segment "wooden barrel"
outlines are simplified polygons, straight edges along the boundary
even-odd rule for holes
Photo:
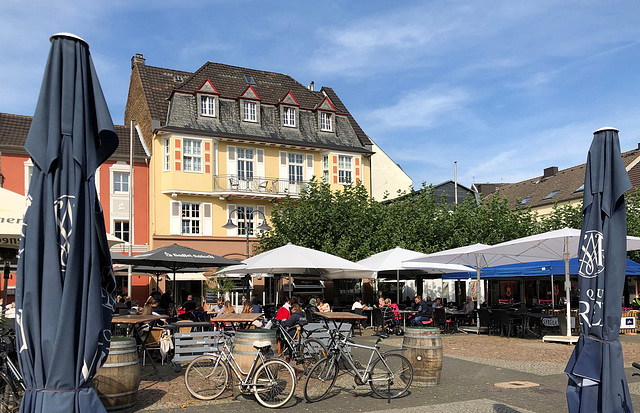
[[[434,386],[439,383],[442,369],[443,353],[442,341],[439,328],[421,327],[407,327],[405,333],[403,341],[403,348],[408,350],[402,353],[412,363],[414,371],[413,385],[420,387]]]
[[[258,350],[252,345],[256,341],[267,341],[271,343],[271,351],[273,352],[276,347],[276,334],[275,330],[259,329],[248,329],[244,330],[237,330],[234,338],[234,342],[232,352],[239,365],[244,372],[248,372]]]
[[[105,363],[98,371],[93,380],[94,386],[100,399],[107,410],[113,410],[122,409],[133,406],[137,397],[138,387],[140,383],[140,366],[138,352],[135,338],[127,337],[118,337],[114,336],[111,341],[109,354]]]

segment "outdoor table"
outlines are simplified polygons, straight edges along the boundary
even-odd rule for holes
[[[228,322],[233,323],[243,323],[247,324],[251,323],[259,318],[263,316],[263,313],[223,313],[214,318],[210,319],[212,323],[224,323]]]
[[[325,324],[329,329],[328,322],[332,321],[337,330],[339,331],[342,324],[346,321],[366,320],[367,318],[366,316],[353,313],[349,312],[328,312],[322,313],[318,312],[314,314],[321,317],[325,320]],[[338,320],[341,324],[337,325]]]
[[[162,316],[148,315],[117,315],[112,318],[112,324],[127,324],[132,327],[128,333],[129,334],[136,339],[136,342],[139,343],[140,349],[143,353],[147,352],[146,343],[146,339],[142,339],[138,332],[138,326],[142,324],[149,323],[166,317]],[[152,357],[150,357],[151,363],[155,371],[155,364]]]
[[[474,313],[468,313],[461,310],[451,310],[447,309],[446,314],[450,316],[455,320],[454,327],[455,331],[467,334],[469,333],[459,328],[459,320],[462,319],[471,319],[473,314]]]
[[[209,331],[215,328],[215,325],[210,321],[205,321],[201,322],[177,323],[173,323],[165,324],[163,328],[172,330],[172,334],[178,331],[179,327],[190,327],[198,329],[201,329],[201,331]]]
[[[403,323],[403,331],[406,331],[406,321],[408,317],[408,316],[416,312],[417,311],[407,310],[396,310],[398,311],[394,311],[394,313],[400,313]]]
[[[542,326],[553,327],[558,326],[558,317],[553,315],[540,313],[526,312],[522,312],[518,313],[523,317],[523,337],[525,332],[532,335],[537,338],[542,338]],[[531,329],[531,320],[533,319],[537,320],[538,328],[538,333]]]

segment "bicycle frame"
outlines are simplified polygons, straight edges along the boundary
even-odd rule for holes
[[[339,362],[342,358],[347,362],[349,367],[362,383],[369,381],[371,372],[370,369],[373,363],[379,359],[381,360],[389,372],[393,374],[385,359],[377,346],[373,347],[350,342],[345,338],[339,338],[336,342],[333,352],[332,359],[335,362]],[[368,362],[362,374],[360,374],[360,370],[356,365],[351,355],[343,350],[346,346],[370,350],[371,352]]]
[[[258,360],[262,364],[267,361],[267,357],[265,357],[261,350],[257,350],[253,361],[248,372],[243,371],[234,356],[229,347],[228,342],[224,341],[224,348],[220,351],[212,372],[217,367],[221,360],[225,361],[235,375],[240,381],[240,385],[243,391],[248,391],[250,386],[255,386],[251,381],[258,365]]]
[[[4,358],[4,362],[6,363],[8,369],[7,369],[11,376],[11,380],[15,388],[15,382],[22,388],[22,391],[26,390],[22,377],[18,369],[14,364],[7,354]],[[15,389],[17,392],[17,387]]]

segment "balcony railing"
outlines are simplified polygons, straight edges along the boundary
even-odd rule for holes
[[[292,182],[287,179],[268,177],[260,177],[244,178],[237,175],[218,175],[213,177],[213,192],[236,193],[240,193],[260,195],[271,196],[299,195],[310,181],[300,181]]]

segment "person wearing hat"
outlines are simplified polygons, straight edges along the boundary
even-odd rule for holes
[[[317,306],[317,302],[315,298],[311,298],[308,303],[307,307],[305,308],[308,309],[310,312],[315,313],[313,312],[318,312],[319,310]]]

